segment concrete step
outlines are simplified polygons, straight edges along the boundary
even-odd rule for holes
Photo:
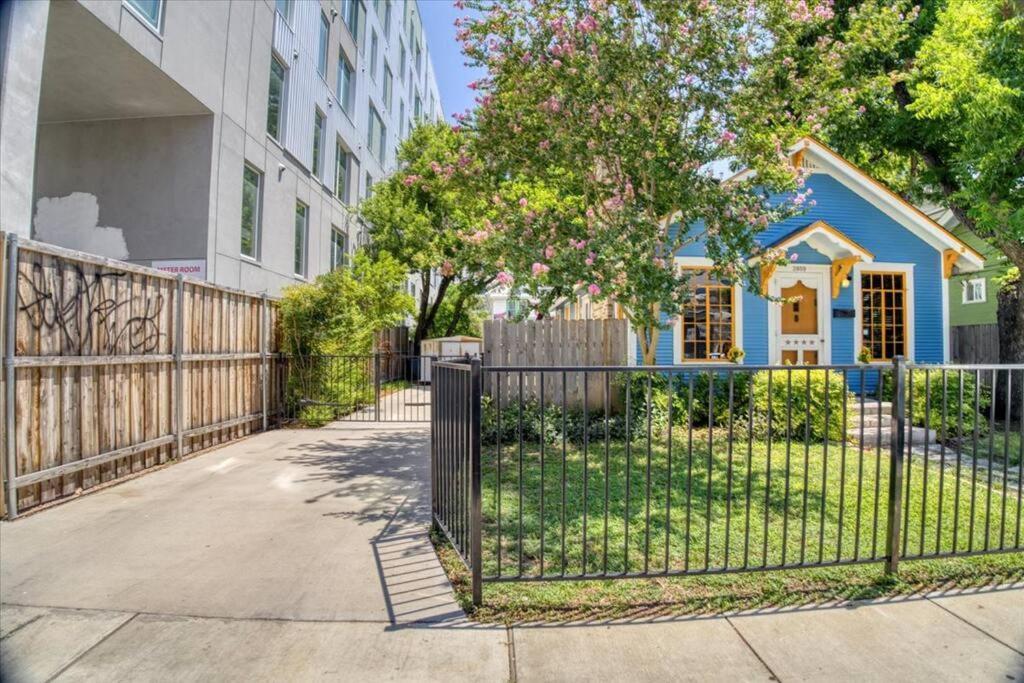
[[[938,444],[937,430],[933,429],[927,430],[922,427],[907,427],[905,431],[905,438],[909,444],[912,439],[913,446],[922,445],[926,443]],[[863,428],[863,442],[868,445],[875,444],[880,436],[884,448],[888,445],[892,430],[891,425],[882,427],[874,426]],[[855,440],[861,439],[861,429],[849,430],[849,435]]]
[[[859,429],[862,422],[865,428],[872,427],[880,427],[888,428],[892,423],[892,416],[889,414],[883,414],[880,416],[876,414],[867,414],[862,417],[858,416],[852,417],[850,421],[851,427]]]
[[[877,414],[879,410],[879,401],[865,398],[863,409],[865,414]],[[848,412],[852,414],[859,414],[861,411],[861,404],[859,399],[848,402]],[[881,401],[881,412],[886,415],[892,415],[892,403],[889,401]]]

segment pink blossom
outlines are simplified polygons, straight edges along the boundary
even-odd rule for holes
[[[799,256],[798,253],[794,252],[789,255],[789,260],[790,262],[794,262],[798,261]]]
[[[551,146],[551,142],[549,140],[545,139],[546,140],[542,140],[539,144],[540,149],[544,150],[548,150]]]
[[[737,138],[736,134],[731,131],[727,130],[722,133],[721,138],[720,138],[722,142],[727,144],[732,142]]]
[[[519,206],[525,208],[528,204],[528,200],[524,197],[523,197],[519,199]]]
[[[531,268],[533,276],[537,277],[549,271],[550,269],[548,266],[539,262],[534,262]]]
[[[860,114],[864,114],[867,110],[865,106],[861,104],[858,108],[858,113]]]
[[[454,267],[450,260],[445,260],[441,267],[441,272],[443,276],[447,277],[451,277],[454,273]]]
[[[550,259],[554,257],[555,251],[554,247],[550,245],[545,247],[544,253],[545,259]]]
[[[576,29],[581,33],[585,34],[594,31],[597,27],[597,23],[593,16],[587,15],[576,24]]]
[[[591,283],[588,287],[588,291],[591,296],[598,296],[601,292],[601,288],[596,284]]]
[[[514,280],[512,275],[505,271],[500,271],[496,276],[497,282],[502,285],[510,285]]]
[[[562,66],[562,62],[558,59],[554,59],[552,62],[552,66],[556,68],[558,68]]]
[[[405,186],[409,187],[415,184],[419,179],[420,181],[420,176],[413,174],[405,176],[402,182]]]

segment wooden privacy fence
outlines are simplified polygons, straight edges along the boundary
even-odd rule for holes
[[[543,319],[515,323],[502,320],[485,321],[483,332],[483,363],[485,367],[504,366],[614,366],[627,364],[628,344],[628,321],[619,319],[584,320]],[[504,400],[513,395],[517,397],[520,389],[518,373],[500,373],[487,378],[485,392],[496,401],[499,389]],[[584,390],[583,372],[566,373],[564,390],[566,405],[583,406]],[[593,376],[586,383],[587,405],[598,409],[603,403],[604,390],[601,378]],[[540,373],[522,373],[523,397],[536,400],[540,397]],[[549,375],[543,394],[545,402],[561,403],[563,395],[563,381],[552,382]]]
[[[21,511],[267,428],[270,419],[278,415],[281,401],[276,304],[262,296],[11,236],[6,236],[3,257],[4,378],[3,463],[6,515],[11,519]]]
[[[958,363],[973,364],[999,363],[1000,359],[999,338],[999,324],[987,324],[950,327],[950,338],[951,360]]]

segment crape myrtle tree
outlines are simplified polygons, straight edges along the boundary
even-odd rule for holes
[[[471,12],[460,20],[459,38],[470,61],[487,69],[485,77],[470,85],[479,91],[478,106],[462,122],[474,130],[479,156],[495,175],[507,179],[495,201],[519,208],[505,213],[502,230],[515,232],[521,239],[506,239],[500,274],[541,299],[541,311],[556,297],[584,289],[595,299],[614,298],[637,332],[644,363],[654,363],[659,332],[670,324],[690,295],[687,271],[675,266],[674,255],[690,241],[702,240],[718,274],[758,289],[759,266],[766,261],[782,262],[786,255],[762,251],[754,234],[808,200],[784,152],[797,128],[772,117],[789,95],[786,83],[756,99],[743,97],[750,73],[774,53],[773,23],[780,13],[744,0],[464,0]],[[756,170],[756,180],[722,183],[707,168],[724,159]],[[535,205],[527,195],[516,199],[511,191],[517,180],[525,187],[550,189],[553,195]],[[810,10],[816,21],[826,21],[832,9],[812,3]],[[771,201],[771,192],[790,191],[788,202]]]
[[[1024,268],[1024,4],[1014,0],[848,0],[837,3],[829,21],[806,21],[808,12],[796,12],[775,48],[780,59],[762,64],[755,80],[763,94],[785,82],[794,92],[777,123],[792,123],[816,135],[913,202],[929,201],[950,208],[960,223],[993,244],[1018,268]],[[1018,280],[1007,286],[1017,290],[1001,316],[1009,329],[1024,330],[1024,283]],[[1001,346],[1003,361],[1024,359],[1024,337],[1018,333]]]

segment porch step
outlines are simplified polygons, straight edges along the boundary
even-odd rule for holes
[[[868,415],[877,415],[879,408],[879,401],[865,398],[863,409],[864,413]],[[861,412],[861,404],[858,398],[849,402],[847,408],[849,413],[855,416]],[[881,411],[883,415],[892,415],[892,402],[888,401],[881,401]]]
[[[849,434],[855,442],[863,439],[863,443],[867,445],[876,444],[880,436],[883,447],[887,447],[891,438],[892,428],[891,424],[884,426],[865,426],[862,438],[859,426],[850,430]],[[936,429],[925,429],[924,427],[908,426],[905,430],[905,438],[908,443],[912,442],[914,446],[922,446],[926,443],[933,444],[938,444],[938,434]]]

